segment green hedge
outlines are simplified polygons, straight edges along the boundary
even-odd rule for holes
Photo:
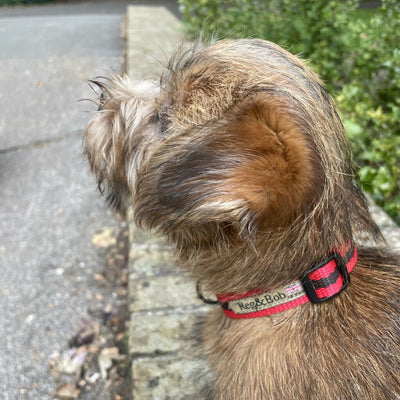
[[[400,224],[400,12],[399,0],[383,0],[380,7],[370,11],[360,9],[358,0],[234,0],[230,1],[216,0],[179,0],[186,31],[192,38],[200,34],[206,39],[213,37],[258,37],[273,41],[308,60],[315,71],[321,75],[331,93],[336,99],[354,149],[354,156],[358,167],[358,176],[363,188]]]

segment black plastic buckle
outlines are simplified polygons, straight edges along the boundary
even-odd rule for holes
[[[312,303],[317,304],[325,301],[334,297],[344,291],[350,283],[350,277],[345,260],[343,258],[338,252],[335,252],[328,260],[324,262],[313,268],[304,275],[301,280],[304,289],[307,295]],[[338,292],[331,296],[320,298],[317,295],[316,290],[309,276],[312,273],[328,264],[328,263],[334,259],[335,259],[337,268],[342,276],[343,284],[341,288]]]

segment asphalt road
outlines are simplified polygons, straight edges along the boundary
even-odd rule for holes
[[[96,192],[94,182],[81,155],[82,131],[94,108],[90,102],[78,102],[79,99],[94,97],[87,85],[87,80],[111,70],[120,71],[124,44],[121,38],[121,23],[128,1],[113,0],[20,8],[0,8],[0,394],[2,400],[33,399],[50,399],[57,384],[48,370],[49,360],[68,346],[68,341],[93,307],[97,307],[100,299],[105,304],[112,304],[116,296],[110,288],[99,283],[95,276],[104,270],[104,251],[92,244],[92,237],[104,227],[121,228],[121,223],[108,211]]]

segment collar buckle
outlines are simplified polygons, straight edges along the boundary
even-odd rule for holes
[[[329,259],[313,268],[304,275],[301,280],[304,290],[312,303],[317,304],[328,300],[344,291],[350,283],[350,275],[345,260],[339,252],[334,252]],[[333,261],[334,260],[336,264],[335,271],[326,277],[316,278],[315,275],[327,268],[327,265]],[[338,289],[336,285],[340,275],[342,279],[342,284]],[[318,295],[318,289],[324,289],[325,296]]]

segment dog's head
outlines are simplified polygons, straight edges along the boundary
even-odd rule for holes
[[[103,86],[100,108],[87,127],[85,134],[85,151],[101,188],[105,185],[110,200],[120,209],[133,206],[135,219],[141,225],[157,229],[167,235],[195,231],[199,237],[206,235],[215,241],[221,236],[250,236],[258,232],[284,229],[308,221],[310,229],[319,230],[323,224],[331,223],[331,229],[341,231],[337,241],[351,240],[353,226],[358,225],[368,229],[372,227],[361,195],[353,183],[352,170],[345,132],[333,102],[316,75],[300,60],[278,46],[262,40],[225,40],[198,52],[175,57],[159,87],[151,84],[135,85],[118,77]]]

